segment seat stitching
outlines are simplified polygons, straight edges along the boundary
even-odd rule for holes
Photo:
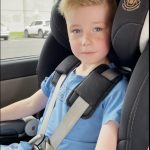
[[[138,97],[141,91],[149,76],[149,73],[147,73],[144,79],[144,81],[143,81],[141,86],[139,90],[135,100],[134,107],[133,107],[131,112],[130,115],[128,126],[127,135],[127,137],[130,137],[128,138],[132,137],[133,123],[135,119],[136,114],[135,116],[139,103],[139,99],[140,100]],[[129,145],[129,140],[127,140],[126,149],[127,150],[127,149]],[[131,121],[131,128],[129,128],[130,123]],[[132,116],[133,113],[133,119],[132,119],[131,115]]]

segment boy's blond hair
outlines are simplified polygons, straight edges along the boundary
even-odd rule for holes
[[[103,4],[105,1],[107,5],[108,4],[110,11],[110,19],[113,20],[114,15],[116,11],[117,6],[116,1],[117,0],[61,0],[60,5],[59,3],[59,7],[58,9],[61,14],[61,15],[65,17],[69,10],[71,10],[73,8],[83,7],[90,6],[95,6]]]

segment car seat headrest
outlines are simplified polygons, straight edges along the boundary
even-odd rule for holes
[[[61,16],[58,10],[58,7],[60,0],[58,0],[56,4],[54,6],[51,13],[51,19],[50,24],[51,28],[51,32],[54,37],[57,41],[59,43],[64,47],[69,50],[70,50],[70,46],[68,37],[67,30],[66,22],[64,18],[64,17]]]
[[[146,24],[149,24],[149,16],[148,18],[149,12],[148,14],[149,6],[149,0],[143,0],[145,1],[137,0],[121,0],[118,7],[114,20],[112,31],[112,44],[115,52],[119,59],[119,62],[121,66],[130,67],[128,68],[133,68],[139,57],[142,50],[147,43],[149,39],[148,31],[149,25]],[[147,38],[143,40],[143,37]],[[145,22],[145,18],[147,19]],[[141,47],[141,52],[140,50]]]

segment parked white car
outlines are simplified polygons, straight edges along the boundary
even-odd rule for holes
[[[48,34],[50,31],[50,21],[48,20],[38,20],[33,22],[28,26],[26,26],[24,32],[24,36],[27,38],[33,36],[38,36],[40,38],[44,38],[45,35],[49,35]]]
[[[9,31],[7,27],[3,24],[1,24],[0,31],[0,39],[8,40],[9,36]]]

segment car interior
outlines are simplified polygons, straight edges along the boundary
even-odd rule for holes
[[[117,150],[149,150],[149,0],[117,0],[118,8],[114,19],[111,38],[112,42],[111,58],[123,73],[129,80],[128,86],[122,112],[121,121],[119,128],[118,143]],[[13,102],[17,99],[21,99],[30,95],[39,88],[42,81],[53,72],[58,65],[63,59],[72,54],[70,48],[65,20],[59,13],[57,9],[60,0],[58,0],[53,8],[51,16],[51,32],[47,38],[43,47],[39,58],[35,57],[28,57],[17,61],[11,60],[11,64],[5,62],[1,64],[1,102],[1,107],[5,106]],[[36,133],[37,120],[31,117],[28,119],[24,119],[0,122],[0,143],[5,145],[22,140],[30,140]],[[40,112],[33,117],[39,118],[41,116],[42,112]],[[16,90],[25,91],[27,92],[19,92],[16,95]],[[31,130],[29,132],[27,128]]]

